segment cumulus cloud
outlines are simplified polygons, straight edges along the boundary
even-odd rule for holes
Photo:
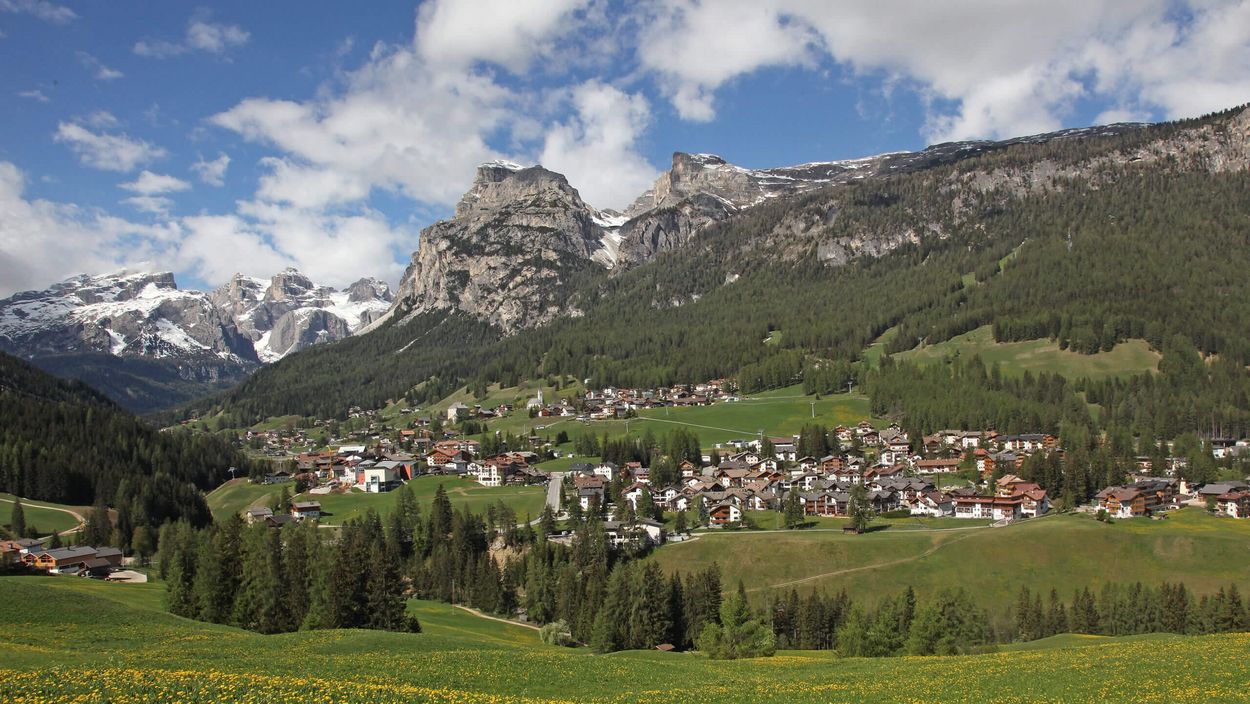
[[[76,55],[80,63],[92,73],[95,79],[107,81],[121,78],[125,75],[120,71],[111,68],[105,65],[97,58],[91,54],[84,51],[77,51]]]
[[[201,157],[191,166],[192,171],[196,173],[203,183],[214,186],[223,186],[226,172],[232,159],[226,153],[219,153],[217,158],[209,161]]]
[[[1026,0],[966,0],[956,3],[916,3],[905,0],[882,0],[871,3],[830,3],[819,0],[758,0],[751,2],[700,2],[696,0],[656,0],[644,6],[638,48],[640,65],[657,76],[680,117],[702,122],[714,117],[715,90],[735,78],[763,68],[831,61],[856,75],[914,87],[930,108],[925,133],[932,140],[1010,136],[1059,128],[1078,100],[1093,98],[1120,102],[1113,116],[1142,115],[1159,109],[1167,118],[1193,115],[1244,101],[1250,92],[1250,8],[1248,0],[1144,0],[1128,3],[1111,0],[1055,0],[1043,4]]]
[[[133,45],[132,51],[139,56],[162,59],[197,51],[220,55],[235,47],[241,46],[249,40],[251,34],[237,25],[211,22],[208,13],[198,13],[189,20],[184,37],[177,41],[147,38],[140,40]]]
[[[191,186],[188,182],[169,175],[158,174],[144,169],[134,181],[120,184],[119,187],[141,195],[151,195],[189,190]]]
[[[172,265],[207,282],[222,282],[236,272],[264,278],[288,266],[294,266],[317,282],[343,287],[365,275],[375,275],[391,281],[398,279],[403,267],[396,262],[394,249],[400,242],[411,245],[411,232],[390,227],[380,214],[368,211],[351,215],[331,215],[280,205],[253,201],[241,203],[237,214],[192,216],[179,220],[184,232],[172,260]]]
[[[371,61],[349,77],[348,87],[342,95],[306,102],[251,98],[209,119],[211,124],[237,132],[247,140],[271,145],[285,154],[262,163],[270,170],[262,180],[262,197],[296,203],[304,207],[321,207],[367,196],[373,188],[385,188],[425,203],[453,203],[467,187],[477,164],[500,156],[486,144],[486,137],[506,122],[512,94],[489,78],[467,72],[439,72],[432,69],[407,48],[379,49]],[[343,187],[345,192],[336,192],[332,186]]]
[[[109,134],[93,132],[79,124],[71,122],[60,122],[54,137],[55,141],[66,144],[76,153],[83,164],[96,169],[121,172],[129,172],[138,166],[164,157],[167,153],[164,149],[142,139],[132,138],[122,134]]]
[[[465,66],[477,61],[495,63],[517,73],[526,70],[535,56],[552,50],[552,36],[568,31],[567,22],[573,14],[589,5],[589,0],[436,0],[421,6],[417,27],[416,45],[422,58],[433,63]]]
[[[812,59],[811,49],[818,38],[810,27],[790,20],[787,14],[758,0],[726,0],[714,2],[695,0],[672,0],[643,6],[643,30],[639,38],[638,55],[642,66],[658,74],[667,96],[683,119],[699,122],[708,122],[716,116],[713,101],[715,90],[732,79],[763,67],[809,63]]]
[[[576,114],[568,120],[554,126],[547,132],[540,160],[547,168],[565,174],[587,202],[600,207],[622,209],[652,184],[659,172],[638,153],[638,139],[650,124],[650,107],[643,95],[626,93],[615,87],[591,80],[573,88],[569,96]]]
[[[28,200],[24,194],[26,176],[12,163],[0,161],[0,211],[5,214],[0,220],[0,296],[8,296],[18,291],[44,288],[51,283],[84,272],[92,273],[138,265],[178,236],[174,225],[139,225],[95,210],[43,200]]]
[[[66,24],[79,17],[73,10],[65,6],[55,4],[46,0],[0,0],[0,11],[18,14],[26,14],[56,24]]]

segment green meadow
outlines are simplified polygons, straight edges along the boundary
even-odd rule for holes
[[[1196,593],[1212,593],[1230,583],[1250,584],[1250,522],[1213,516],[1193,507],[1172,513],[1167,520],[1133,519],[1104,524],[1082,514],[1052,515],[997,529],[955,518],[932,522],[931,531],[915,524],[892,525],[860,535],[845,535],[838,531],[708,532],[691,541],[666,545],[651,556],[666,571],[694,571],[716,562],[733,581],[740,579],[757,601],[779,590],[839,592],[876,598],[911,586],[922,596],[947,587],[962,587],[975,594],[980,605],[1005,612],[1024,584],[1034,591],[1055,589],[1068,602],[1076,588],[1098,588],[1106,582],[1142,582],[1156,587],[1162,581],[1183,582]]]
[[[345,703],[429,702],[465,704],[687,702],[701,703],[910,702],[1250,702],[1249,635],[1099,639],[1059,637],[1021,649],[958,657],[843,659],[830,652],[782,652],[771,658],[725,662],[690,653],[629,652],[598,656],[586,650],[541,645],[531,629],[482,619],[446,605],[412,601],[409,609],[423,622],[423,633],[409,634],[357,630],[311,631],[266,636],[171,616],[161,607],[161,584],[129,585],[66,577],[0,577],[0,686],[0,700],[16,704],[132,701],[174,703],[311,701]]]
[[[24,498],[21,500],[25,522],[28,528],[36,528],[40,536],[72,529],[79,524],[74,516],[59,509],[71,509],[84,516],[88,508],[76,507],[31,500]],[[11,523],[14,495],[0,492],[0,526],[7,526]]]
[[[1070,379],[1085,377],[1094,379],[1110,377],[1124,377],[1157,370],[1161,355],[1150,349],[1145,340],[1130,340],[1118,344],[1110,351],[1087,355],[1060,349],[1057,343],[1046,339],[1002,343],[994,342],[991,326],[983,326],[944,342],[923,346],[897,354],[895,358],[924,363],[930,363],[942,361],[954,355],[964,356],[979,355],[987,365],[999,364],[1004,375],[1021,376],[1027,371],[1035,375],[1044,372],[1056,373]],[[872,355],[874,362],[881,354],[877,352]]]

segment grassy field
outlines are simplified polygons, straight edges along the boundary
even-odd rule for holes
[[[969,356],[979,353],[987,365],[997,362],[1005,375],[1020,376],[1026,371],[1058,373],[1068,378],[1087,377],[1091,378],[1122,377],[1156,370],[1161,356],[1150,349],[1144,340],[1131,340],[1118,344],[1111,351],[1088,355],[1060,349],[1057,343],[1045,339],[1010,343],[998,343],[993,340],[992,328],[984,326],[939,344],[921,347],[898,354],[895,358],[906,359],[923,363],[943,360],[954,354]]]
[[[844,536],[839,532],[709,533],[693,541],[667,545],[652,555],[665,571],[698,569],[717,561],[725,574],[741,579],[754,597],[763,598],[770,590],[785,589],[838,591],[844,588],[854,595],[885,595],[912,586],[922,595],[949,586],[962,586],[975,594],[980,605],[1005,611],[1024,584],[1034,591],[1056,588],[1066,602],[1078,586],[1098,587],[1107,581],[1149,583],[1182,581],[1196,593],[1212,593],[1234,581],[1243,584],[1250,582],[1250,522],[1211,516],[1193,507],[1175,513],[1167,520],[1134,519],[1105,524],[1081,515],[1055,515],[1002,528],[946,529],[964,522],[947,518],[934,526],[948,530],[903,530],[895,526],[858,536]]]
[[[554,437],[562,431],[569,435],[570,443],[558,449],[571,452],[573,441],[584,434],[640,437],[648,431],[661,438],[676,427],[683,427],[697,434],[705,449],[716,443],[723,443],[737,439],[754,439],[761,430],[767,435],[784,436],[798,433],[805,424],[816,423],[826,426],[851,425],[870,418],[868,398],[859,394],[837,394],[816,400],[815,396],[805,396],[797,385],[744,398],[737,402],[724,402],[702,407],[642,409],[634,419],[584,422],[557,418],[525,419],[520,426],[512,418],[491,422],[490,429],[528,433],[531,428],[540,435]]]
[[[991,521],[969,520],[950,518],[917,517],[877,519],[870,526],[874,531],[889,530],[893,531],[914,530],[928,531],[946,529],[975,527],[988,525]],[[744,514],[753,527],[760,530],[777,530],[784,529],[784,514],[778,511],[749,511]],[[832,529],[840,530],[850,521],[842,517],[823,517],[816,516],[805,518],[805,528]]]
[[[215,521],[239,513],[250,507],[268,505],[269,501],[281,493],[283,484],[253,484],[247,479],[240,478],[226,483],[218,487],[207,495],[206,500]],[[286,488],[290,489],[294,485],[288,484]]]
[[[473,480],[442,476],[422,476],[408,483],[422,507],[428,507],[440,485],[444,487],[454,508],[465,507],[476,513],[483,513],[489,506],[501,500],[516,511],[519,519],[524,519],[527,514],[535,518],[539,516],[545,502],[546,488],[542,486],[521,486],[485,487]],[[321,502],[323,513],[322,524],[338,525],[362,516],[371,508],[384,516],[392,509],[396,501],[395,492],[376,494],[353,491],[346,493],[316,494],[302,494],[297,499]]]
[[[526,629],[478,619],[437,604],[414,603],[411,608],[425,622],[423,634],[397,634],[362,631],[326,631],[263,636],[170,616],[160,608],[160,585],[123,585],[71,578],[0,577],[0,683],[0,700],[8,702],[274,702],[278,701],[491,703],[584,702],[594,704],[637,702],[853,702],[860,703],[914,701],[981,702],[1068,701],[1165,702],[1250,701],[1245,683],[1250,677],[1250,635],[1159,639],[1103,639],[1094,644],[1055,639],[1049,648],[945,658],[840,659],[831,653],[784,652],[768,659],[715,663],[695,654],[635,652],[596,657],[585,650],[541,646]]]
[[[439,485],[443,485],[454,507],[467,507],[478,513],[500,500],[514,508],[521,519],[528,513],[537,518],[545,501],[545,487],[538,486],[486,488],[475,481],[455,477],[435,476],[422,476],[407,484],[413,490],[418,501],[424,507],[431,502]],[[296,499],[317,501],[322,504],[324,515],[321,523],[337,525],[364,515],[370,507],[384,517],[392,508],[396,501],[394,492],[372,494],[353,490],[346,493],[318,494],[299,494]],[[221,486],[208,495],[207,500],[213,515],[217,520],[255,505],[266,506],[271,498],[280,494],[284,485],[259,485],[239,480]],[[293,484],[285,484],[289,490]]]
[[[40,536],[75,528],[79,523],[75,517],[58,509],[69,509],[85,516],[88,509],[83,507],[74,507],[22,499],[23,512],[27,528],[36,528]],[[14,495],[0,492],[0,525],[6,526],[10,524],[13,506]]]

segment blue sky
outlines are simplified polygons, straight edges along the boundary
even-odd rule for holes
[[[749,168],[851,158],[954,139],[997,138],[1111,121],[1171,119],[1201,114],[1250,101],[1250,0],[967,0],[936,3],[799,0],[647,0],[630,4],[592,0],[441,0],[369,3],[364,11],[333,2],[223,2],[211,4],[0,0],[0,295],[45,286],[74,274],[140,267],[175,271],[183,287],[215,287],[236,271],[264,277],[292,264],[325,284],[342,285],[366,275],[396,283],[425,225],[448,216],[479,163],[500,157],[559,170],[596,206],[622,208],[667,168],[672,151],[713,152]]]

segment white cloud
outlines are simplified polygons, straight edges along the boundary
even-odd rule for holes
[[[143,212],[155,214],[166,214],[173,205],[173,201],[167,197],[159,196],[154,196],[143,195],[126,198],[121,201]]]
[[[587,202],[598,207],[622,209],[652,185],[659,172],[637,152],[637,140],[650,124],[650,109],[645,97],[639,94],[630,95],[614,87],[590,80],[572,89],[570,96],[576,115],[565,122],[554,126],[547,133],[540,160],[547,168],[565,174]]]
[[[134,181],[120,184],[119,187],[141,195],[148,196],[165,193],[178,192],[187,190],[192,187],[188,182],[169,175],[157,174],[144,169]]]
[[[97,169],[122,172],[128,172],[141,165],[166,156],[167,151],[144,140],[131,138],[125,135],[95,133],[76,123],[60,122],[53,138],[58,142],[68,144],[83,164]]]
[[[407,49],[376,49],[372,60],[349,77],[345,94],[304,103],[251,98],[210,119],[210,123],[236,132],[251,141],[272,145],[286,154],[282,158],[264,161],[271,171],[262,180],[263,197],[296,202],[305,207],[317,207],[365,197],[374,188],[385,188],[425,203],[454,203],[469,184],[476,164],[500,156],[486,144],[485,136],[507,125],[513,95],[487,77],[461,72],[440,73],[432,70]],[[335,182],[349,190],[340,194],[324,186]],[[299,190],[311,185],[317,188],[298,196]]]
[[[44,200],[27,200],[24,196],[25,176],[14,164],[0,161],[0,212],[5,214],[0,220],[0,296],[8,296],[18,291],[44,288],[51,283],[83,272],[94,273],[140,264],[177,236],[177,227],[168,224],[153,226],[135,224],[97,211]]]
[[[763,68],[806,64],[816,57],[831,60],[860,76],[913,87],[930,107],[925,133],[931,140],[1009,136],[1058,128],[1081,99],[1117,101],[1116,115],[1144,115],[1160,109],[1168,118],[1192,115],[1243,102],[1250,93],[1250,0],[1143,0],[1127,3],[1116,0],[967,0],[957,3],[916,3],[909,0],[881,0],[871,3],[830,3],[823,0],[755,0],[751,2],[699,2],[695,0],[655,0],[640,10],[639,63],[655,74],[682,118],[702,122],[714,117],[715,90],[735,78]]]
[[[223,282],[235,271],[264,278],[288,266],[294,266],[317,282],[343,287],[365,275],[375,275],[390,281],[397,281],[403,266],[395,261],[393,248],[401,244],[410,248],[413,243],[412,233],[391,228],[379,214],[367,211],[353,215],[329,216],[306,210],[267,203],[247,202],[240,204],[239,214],[191,216],[179,220],[186,234],[181,240],[172,262],[173,266],[209,282]]]
[[[777,9],[757,0],[720,0],[714,3],[695,0],[672,0],[644,5],[642,23],[645,27],[639,39],[638,54],[642,66],[659,74],[666,93],[683,119],[705,123],[714,117],[713,96],[715,90],[727,81],[765,66],[793,65],[811,62],[811,46],[819,39],[809,27],[790,21]]]
[[[146,57],[162,59],[197,51],[220,55],[231,49],[246,44],[250,37],[250,33],[238,26],[210,21],[208,13],[199,12],[189,20],[185,34],[181,41],[145,38],[135,43],[132,50],[135,54]]]
[[[551,41],[554,34],[567,31],[570,16],[589,5],[589,0],[435,0],[421,6],[417,24],[416,45],[422,58],[434,64],[465,66],[477,61],[495,63],[516,73],[525,72],[534,56],[552,51]]]
[[[0,11],[18,14],[27,14],[55,24],[66,24],[77,18],[77,14],[70,8],[43,0],[0,0]]]
[[[125,75],[122,72],[111,68],[105,65],[96,57],[84,51],[77,51],[76,55],[80,63],[86,68],[93,73],[94,78],[98,80],[113,80],[121,78]]]
[[[248,41],[250,34],[239,26],[214,23],[205,20],[193,19],[188,27],[186,35],[186,45],[192,49],[218,54],[223,52],[230,48],[243,45]]]
[[[203,183],[215,186],[224,186],[224,178],[232,158],[224,153],[220,153],[216,159],[207,162],[202,156],[191,167]]]
[[[48,96],[38,89],[31,89],[33,90],[22,91],[15,93],[19,97],[34,100],[41,103],[46,103],[50,102]]]

